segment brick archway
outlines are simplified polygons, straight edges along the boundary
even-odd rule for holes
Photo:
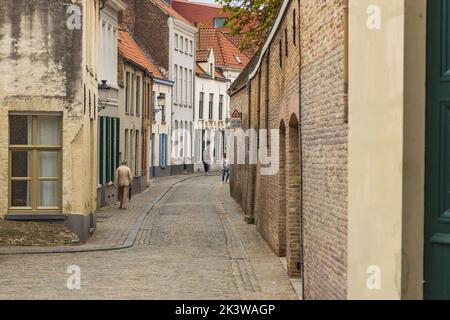
[[[278,234],[279,246],[278,253],[280,257],[286,257],[287,247],[286,222],[286,157],[286,129],[283,119],[280,124],[279,131],[279,171],[279,184],[278,188],[279,196],[279,227]]]
[[[288,272],[289,276],[294,277],[300,277],[300,220],[300,155],[299,122],[296,115],[292,114],[289,121],[288,136],[288,148],[286,164],[286,241],[287,245],[286,252]]]

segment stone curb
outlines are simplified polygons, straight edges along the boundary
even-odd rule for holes
[[[134,244],[140,229],[145,220],[148,215],[161,200],[174,188],[185,181],[201,177],[203,175],[192,175],[172,184],[147,206],[143,210],[141,214],[137,217],[136,221],[133,225],[124,244],[112,246],[93,246],[89,248],[70,247],[47,249],[38,248],[29,250],[19,251],[0,250],[0,256],[5,255],[19,255],[42,254],[51,254],[74,253],[94,252],[109,251],[114,251],[128,249],[134,246]]]

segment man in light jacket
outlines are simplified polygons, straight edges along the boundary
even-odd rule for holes
[[[121,165],[118,169],[117,168],[115,185],[118,189],[118,199],[120,203],[120,209],[127,209],[125,208],[124,207],[124,203],[128,201],[129,197],[129,191],[132,184],[132,174],[130,169],[127,165],[127,161],[123,160]]]

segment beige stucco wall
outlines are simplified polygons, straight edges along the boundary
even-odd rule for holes
[[[9,112],[56,112],[62,115],[63,130],[62,151],[62,213],[87,215],[93,212],[96,206],[96,173],[97,169],[96,120],[83,112],[83,83],[93,99],[97,95],[96,63],[88,64],[87,57],[90,52],[95,57],[96,52],[88,51],[87,42],[92,43],[96,49],[98,26],[98,13],[94,12],[93,2],[84,0],[74,1],[61,0],[47,5],[43,4],[34,8],[17,5],[18,11],[12,20],[0,21],[0,71],[3,77],[0,86],[0,161],[0,182],[0,217],[8,214],[8,199],[9,195],[8,178],[8,157],[9,125],[8,116]],[[67,29],[65,23],[70,14],[65,12],[68,3],[77,5],[82,9],[83,16],[86,16],[87,5],[91,5],[91,24],[86,23],[85,28],[72,30]],[[2,2],[0,10],[10,10],[9,3]],[[10,55],[11,45],[16,43],[16,55]],[[51,17],[48,22],[41,16]],[[67,42],[64,37],[71,38],[72,42]],[[30,17],[34,18],[31,24]]]
[[[424,67],[425,63],[425,0],[350,0],[349,51],[349,141],[348,266],[348,299],[399,299],[404,297],[421,298],[422,251],[423,219],[423,132],[425,95],[424,87],[425,79]],[[368,8],[373,5],[379,6],[381,15],[381,29],[370,30],[367,26]],[[380,268],[381,289],[368,290],[367,282],[371,277],[367,270],[372,265]]]

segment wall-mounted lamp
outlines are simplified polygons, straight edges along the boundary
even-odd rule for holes
[[[98,86],[99,96],[99,111],[106,108],[109,100],[109,96],[111,91],[111,87],[107,84],[107,80],[101,80],[101,84]]]

